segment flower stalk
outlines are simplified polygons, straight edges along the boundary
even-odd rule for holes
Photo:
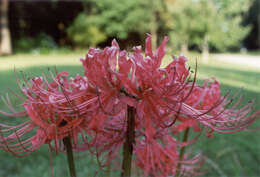
[[[136,110],[134,107],[128,106],[127,109],[127,126],[126,135],[126,139],[123,146],[123,157],[122,170],[121,177],[130,177],[131,175],[131,166],[133,150],[133,145],[135,141],[135,118]]]
[[[111,169],[111,164],[110,162],[107,166],[106,173],[105,177],[106,175],[106,177],[110,177]]]
[[[179,161],[178,166],[177,164],[176,175],[174,176],[179,177],[181,176],[181,167],[183,158],[185,151],[185,146],[182,146],[180,150]],[[187,128],[184,133],[183,139],[182,142],[187,142],[188,138],[188,136],[190,128]]]
[[[66,149],[67,155],[67,159],[69,167],[70,175],[72,177],[76,177],[75,163],[74,162],[73,154],[71,141],[69,137],[65,137],[63,140],[64,145]]]

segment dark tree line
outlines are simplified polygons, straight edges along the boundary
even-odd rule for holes
[[[18,39],[24,36],[29,36],[33,37],[42,32],[47,34],[54,38],[56,42],[60,43],[62,45],[67,42],[65,29],[71,24],[73,20],[77,15],[77,14],[83,10],[83,6],[82,2],[78,1],[55,1],[51,0],[41,1],[35,0],[37,1],[31,1],[25,0],[23,1],[10,1],[9,20],[10,18],[10,29],[12,34],[13,40]]]
[[[67,30],[74,20],[80,13],[84,12],[87,16],[95,14],[98,10],[95,4],[96,2],[92,0],[79,0],[75,1],[57,0],[1,0],[0,5],[0,55],[7,55],[12,53],[12,42],[23,37],[34,37],[40,33],[44,33],[52,37],[58,45],[71,45],[71,41],[68,37]],[[153,36],[161,32],[167,33],[167,29],[171,29],[171,21],[168,13],[171,7],[170,5],[174,6],[177,0],[157,0],[154,4],[150,4],[152,8],[143,8],[143,10],[151,9],[151,14],[147,13],[147,16],[152,15],[149,24],[152,27],[146,32],[153,33]],[[245,25],[251,25],[251,31],[244,40],[244,46],[249,49],[260,49],[260,0],[251,0],[251,6],[248,12],[245,16],[243,23]],[[136,32],[129,31],[128,37],[122,38],[124,43],[131,42],[131,40],[141,40],[140,36],[138,36]],[[110,37],[118,37],[112,35],[116,34],[125,35],[119,29],[118,33],[113,33],[114,28],[106,40],[110,40]],[[112,30],[109,27],[101,25],[101,29],[106,28],[107,32]],[[164,24],[165,29],[160,28]],[[145,27],[139,25],[140,29]],[[145,0],[141,2],[145,4]],[[121,1],[117,1],[118,4]]]

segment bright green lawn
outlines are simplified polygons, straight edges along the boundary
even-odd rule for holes
[[[210,177],[222,176],[226,176],[231,177],[235,176],[239,177],[244,176],[253,177],[260,176],[260,149],[259,132],[243,132],[230,135],[221,135],[217,134],[211,139],[205,138],[204,133],[201,138],[192,149],[196,152],[202,152],[206,155],[208,159],[204,167],[208,172],[205,176]],[[28,55],[16,55],[8,57],[0,57],[0,93],[8,92],[8,88],[20,93],[15,81],[13,69],[15,65],[17,71],[23,71],[27,77],[38,76],[47,71],[49,66],[52,70],[54,65],[57,65],[58,71],[67,71],[73,75],[77,73],[84,74],[79,59],[84,57],[83,53],[75,54],[43,55],[38,56]],[[252,68],[247,68],[237,65],[233,65],[211,61],[208,65],[203,65],[198,59],[198,73],[199,83],[203,78],[210,77],[215,77],[221,82],[223,94],[231,89],[234,93],[243,87],[244,103],[252,99],[256,99],[255,107],[260,108],[260,69]],[[45,177],[50,176],[49,157],[49,153],[47,147],[43,147],[39,151],[34,153],[27,157],[21,158],[17,158],[6,152],[0,151],[0,177]],[[86,154],[80,154],[81,158],[77,158],[76,163],[79,177],[94,176],[97,172],[97,176],[103,176],[105,172],[100,172],[95,161],[88,156]],[[64,154],[57,155],[53,152],[53,164],[55,176],[60,177],[66,177],[67,173],[67,169],[66,158]],[[190,60],[190,64],[193,69],[196,57],[193,53]],[[11,96],[15,105],[22,102]],[[257,121],[254,127],[260,127],[260,121]],[[6,109],[4,105],[0,104],[0,109]],[[171,59],[166,56],[167,60],[164,65]],[[113,176],[120,176],[118,175],[110,175]]]

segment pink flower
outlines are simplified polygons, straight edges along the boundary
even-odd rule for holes
[[[242,97],[235,103],[231,106],[228,106],[234,101],[236,94],[230,100],[226,97],[228,97],[229,93],[225,96],[221,96],[220,85],[218,81],[214,78],[205,81],[202,87],[195,85],[191,94],[186,101],[187,105],[185,105],[186,109],[191,112],[190,116],[195,118],[195,120],[202,124],[208,128],[209,127],[208,136],[212,136],[213,130],[220,133],[232,133],[246,129],[258,118],[260,114],[260,110],[256,111],[257,112],[252,113],[252,108],[253,104],[249,102],[249,103],[245,105],[241,107],[240,103],[242,102]],[[237,108],[240,106],[241,108]]]
[[[259,115],[259,111],[249,116],[250,106],[248,105],[241,109],[236,109],[237,104],[230,109],[224,109],[230,101],[227,98],[220,95],[220,88],[219,84],[215,79],[213,83],[205,82],[202,88],[194,82],[189,82],[190,71],[185,66],[187,59],[183,56],[176,58],[165,68],[161,68],[161,63],[165,53],[165,47],[168,37],[164,38],[163,42],[155,52],[152,51],[151,36],[148,36],[146,40],[145,53],[143,57],[141,46],[133,47],[133,53],[127,55],[127,51],[120,51],[118,44],[113,40],[112,46],[108,47],[103,50],[97,49],[90,49],[84,60],[82,60],[88,82],[90,86],[97,89],[99,100],[101,114],[103,115],[102,121],[104,124],[98,124],[99,130],[97,131],[96,146],[100,153],[107,152],[109,158],[113,158],[115,151],[112,149],[119,149],[125,140],[127,132],[126,117],[126,113],[127,105],[136,108],[135,123],[135,136],[136,142],[134,146],[134,152],[137,157],[137,163],[139,167],[143,168],[146,175],[163,176],[174,175],[176,165],[180,159],[177,150],[177,146],[186,146],[194,141],[187,142],[182,144],[175,139],[174,135],[191,127],[196,131],[201,131],[200,124],[208,128],[210,133],[214,130],[220,132],[231,132],[243,130],[249,126]],[[195,162],[184,158],[182,164],[188,163],[192,164]],[[98,123],[97,120],[99,116],[96,116],[94,123]],[[185,168],[184,164],[181,168]]]
[[[44,144],[48,144],[50,148],[60,152],[64,150],[61,140],[68,136],[71,140],[75,151],[91,150],[99,157],[103,157],[103,165],[107,164],[117,157],[119,149],[129,143],[130,154],[136,154],[136,165],[144,170],[145,176],[171,176],[180,173],[184,175],[194,175],[199,174],[199,168],[203,161],[200,155],[189,158],[191,154],[184,154],[183,148],[195,142],[198,138],[181,142],[176,137],[180,132],[187,131],[190,127],[195,131],[200,132],[203,125],[208,131],[208,136],[211,136],[213,131],[224,133],[231,133],[245,129],[259,117],[260,111],[250,114],[251,108],[250,103],[237,110],[240,100],[230,108],[226,108],[232,100],[228,100],[227,96],[221,96],[219,83],[214,79],[210,81],[205,81],[203,87],[196,84],[196,70],[193,82],[190,82],[191,71],[186,67],[187,59],[183,56],[173,58],[172,62],[167,67],[161,68],[162,60],[165,54],[165,48],[168,38],[164,38],[162,43],[154,53],[152,49],[151,36],[148,35],[145,45],[145,55],[143,55],[141,46],[133,47],[133,53],[128,54],[125,50],[121,51],[117,43],[114,39],[111,47],[107,47],[103,50],[91,48],[82,62],[85,73],[84,77],[78,75],[74,78],[68,79],[68,72],[63,72],[52,78],[52,83],[47,82],[45,78],[34,78],[22,89],[25,97],[23,105],[25,111],[18,113],[8,104],[8,106],[13,113],[2,113],[8,116],[29,116],[29,120],[15,126],[8,126],[0,123],[1,131],[0,141],[2,148],[18,155],[26,155],[38,149]],[[129,126],[131,122],[128,115],[130,107],[133,127]],[[36,133],[32,136],[28,135],[34,130]]]
[[[84,142],[84,147],[88,142],[85,137],[90,120],[86,118],[92,114],[91,111],[92,107],[96,107],[97,100],[95,92],[91,96],[91,91],[87,91],[89,87],[85,78],[78,75],[76,77],[69,80],[67,78],[68,73],[63,72],[58,74],[56,78],[50,83],[41,77],[33,78],[30,82],[26,82],[26,87],[21,89],[26,97],[23,104],[25,111],[18,113],[2,113],[8,116],[15,117],[23,117],[28,116],[30,119],[18,125],[12,126],[0,124],[1,136],[0,135],[1,148],[11,152],[18,156],[24,156],[39,149],[44,144],[48,144],[50,148],[59,151],[64,151],[63,143],[61,143],[62,139],[66,137],[70,137],[72,141],[74,150],[81,149],[81,143]],[[9,105],[8,105],[11,110],[15,110]],[[84,110],[89,106],[89,111]]]
[[[160,68],[162,60],[165,54],[165,44],[169,38],[165,38],[160,47],[153,53],[151,46],[151,36],[148,36],[146,42],[145,57],[143,57],[141,47],[133,47],[133,54],[127,54],[126,51],[120,51],[118,44],[114,40],[111,47],[107,47],[103,50],[97,49],[90,49],[86,57],[82,62],[85,70],[85,75],[88,81],[89,87],[96,88],[99,101],[100,108],[97,115],[92,119],[97,128],[94,146],[97,150],[98,154],[107,152],[108,161],[103,163],[109,163],[115,156],[115,150],[120,148],[123,144],[127,133],[126,116],[127,105],[136,108],[135,123],[135,129],[136,143],[134,147],[134,152],[137,156],[137,161],[140,166],[148,163],[140,161],[143,157],[145,151],[147,160],[155,157],[155,162],[144,168],[146,174],[160,174],[164,176],[170,175],[176,173],[174,168],[178,163],[178,155],[177,148],[179,143],[171,135],[167,128],[176,121],[178,115],[181,110],[181,106],[188,95],[185,88],[189,88],[188,76],[189,72],[185,65],[186,58],[182,56],[177,58],[165,68]],[[158,173],[156,173],[158,166],[162,166]],[[167,141],[163,140],[167,136]],[[159,141],[164,143],[160,145]],[[168,168],[165,164],[169,164]],[[97,120],[102,118],[102,121]],[[103,121],[103,124],[98,123]]]

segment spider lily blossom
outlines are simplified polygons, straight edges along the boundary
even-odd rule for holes
[[[251,103],[238,109],[241,100],[227,108],[232,101],[220,94],[220,84],[214,79],[205,81],[203,86],[199,86],[196,82],[196,68],[193,81],[190,81],[191,72],[186,66],[187,59],[183,56],[173,57],[172,62],[162,69],[161,64],[166,52],[165,48],[168,38],[164,38],[161,45],[153,52],[152,47],[151,36],[148,35],[145,45],[145,51],[143,55],[141,46],[134,47],[133,52],[128,54],[125,50],[120,50],[118,43],[113,39],[111,47],[107,47],[103,50],[91,48],[82,61],[85,77],[78,75],[74,78],[68,79],[68,72],[63,72],[56,75],[50,83],[44,78],[34,78],[21,89],[26,97],[23,104],[24,112],[16,113],[7,100],[8,106],[13,113],[0,112],[8,116],[28,116],[29,120],[14,126],[0,124],[1,129],[0,140],[2,148],[15,154],[26,155],[40,148],[43,144],[47,144],[53,149],[60,151],[64,150],[61,140],[67,137],[71,138],[73,150],[78,151],[89,150],[104,158],[103,164],[107,164],[117,157],[119,148],[128,146],[129,156],[135,155],[136,166],[143,169],[145,176],[170,176],[178,174],[194,175],[199,174],[199,169],[203,161],[200,154],[190,158],[190,153],[184,154],[184,147],[194,143],[197,138],[183,142],[177,139],[176,135],[190,128],[197,132],[201,132],[203,126],[208,130],[208,136],[211,136],[213,131],[224,133],[231,133],[245,129],[259,117],[260,111],[251,114]],[[33,130],[35,135],[29,135]]]
[[[259,117],[260,112],[249,114],[251,107],[247,105],[237,110],[240,100],[229,109],[225,107],[231,102],[226,96],[220,96],[220,84],[214,79],[212,84],[206,81],[202,87],[196,84],[194,78],[193,82],[189,82],[191,71],[185,67],[187,59],[183,56],[176,58],[165,68],[161,68],[161,63],[165,53],[165,45],[169,38],[165,37],[162,43],[155,52],[152,51],[151,36],[149,35],[146,40],[145,53],[143,57],[141,46],[133,47],[133,53],[127,55],[126,51],[120,51],[119,46],[114,40],[111,47],[107,47],[103,50],[92,48],[82,61],[85,71],[85,75],[88,79],[90,86],[98,88],[100,102],[99,103],[106,116],[105,120],[117,120],[113,127],[106,123],[101,126],[100,132],[110,131],[111,139],[107,138],[103,145],[99,144],[103,152],[107,149],[111,155],[113,152],[113,146],[119,147],[125,141],[124,134],[127,134],[126,115],[127,105],[136,108],[135,121],[135,136],[134,149],[133,153],[136,154],[138,166],[143,168],[146,175],[163,176],[175,174],[175,168],[179,160],[177,148],[181,143],[176,140],[174,134],[184,131],[186,128],[191,127],[196,131],[201,131],[200,124],[208,129],[209,137],[212,130],[223,133],[230,133],[246,129],[255,119]],[[113,132],[120,132],[120,136],[112,137]],[[100,138],[104,138],[104,133],[101,133]],[[170,163],[171,169],[165,165]],[[167,141],[163,139],[167,136]],[[121,105],[121,109],[117,108]]]
[[[78,75],[75,78],[67,79],[68,73],[62,72],[57,75],[50,84],[42,77],[38,77],[34,78],[28,82],[26,82],[26,87],[23,87],[22,90],[25,96],[23,106],[25,111],[18,113],[6,113],[2,111],[2,113],[8,116],[15,117],[19,115],[23,116],[28,116],[30,119],[18,125],[13,126],[2,124],[0,124],[0,128],[1,136],[0,135],[1,148],[2,148],[18,156],[23,156],[35,151],[40,148],[44,144],[48,144],[50,148],[59,151],[64,151],[64,146],[60,141],[66,137],[70,137],[73,143],[73,148],[80,148],[78,137],[80,134],[85,145],[87,142],[85,138],[86,129],[89,120],[85,117],[91,112],[86,112],[82,107],[86,106],[86,101],[91,102],[92,97],[91,94],[86,94],[86,90],[88,89],[87,79]],[[8,107],[14,110],[9,104]],[[9,100],[8,96],[6,100]]]
[[[214,78],[205,80],[202,87],[197,85],[194,85],[193,92],[185,102],[186,103],[183,107],[187,112],[189,111],[191,115],[189,116],[193,118],[194,125],[196,121],[204,125],[208,130],[208,136],[212,136],[213,131],[221,133],[232,133],[246,129],[258,118],[260,114],[260,110],[256,111],[257,112],[252,113],[253,102],[249,102],[247,105],[241,106],[242,97],[239,98],[237,102],[234,102],[234,99],[236,99],[237,93],[230,99],[228,99],[229,93],[224,96],[221,96],[220,85],[218,81]],[[231,105],[233,101],[233,105]]]

